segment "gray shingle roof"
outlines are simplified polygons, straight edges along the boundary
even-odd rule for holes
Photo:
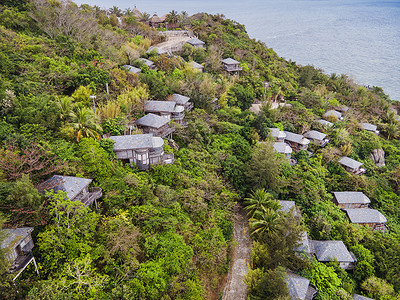
[[[338,161],[338,162],[344,166],[348,167],[352,169],[357,169],[363,165],[364,164],[348,157],[344,156]]]
[[[204,69],[204,66],[194,61],[192,61],[188,64],[191,65],[192,68],[202,70]]]
[[[330,110],[324,113],[326,114],[322,115],[326,118],[327,117],[334,116],[338,118],[339,119],[343,118],[342,117],[342,113],[339,112],[335,110]]]
[[[171,121],[165,117],[163,117],[150,113],[137,120],[135,122],[137,125],[149,127],[158,129],[167,124]]]
[[[176,104],[181,105],[185,105],[190,99],[191,98],[180,94],[173,94],[168,97],[169,102],[170,101],[174,101]]]
[[[132,73],[137,74],[141,72],[141,69],[134,67],[130,65],[124,65],[123,67],[128,70],[129,73]]]
[[[292,153],[292,148],[287,144],[283,142],[275,142],[274,145],[274,149],[279,153],[288,154]]]
[[[171,113],[175,111],[175,109],[176,103],[171,101],[157,101],[151,100],[146,102],[144,108],[145,112],[166,112]]]
[[[368,208],[358,208],[354,209],[345,209],[346,212],[352,224],[353,223],[378,223],[378,224],[387,222],[387,220],[384,215],[377,210]]]
[[[189,40],[188,39],[187,43],[194,46],[203,45],[206,43],[197,38],[193,38]]]
[[[156,148],[162,146],[164,142],[161,137],[155,137],[151,134],[139,134],[135,135],[115,136],[112,136],[109,138],[115,141],[114,148],[113,150],[116,151],[130,150],[145,149]]]
[[[279,200],[279,204],[283,207],[278,210],[279,211],[283,211],[287,213],[289,213],[292,208],[295,207],[295,203],[296,202],[292,201]]]
[[[223,63],[228,65],[239,64],[241,63],[231,58],[225,58],[227,59],[223,59],[222,62]]]
[[[285,278],[285,279],[291,298],[296,300],[300,299],[304,300],[307,294],[308,288],[309,288],[310,280],[307,279],[296,274],[289,272],[287,274],[287,278]]]
[[[356,261],[350,253],[347,248],[342,241],[322,241],[310,240],[312,247],[312,251],[316,256],[318,261],[323,262],[331,261],[332,260],[337,259],[338,262],[354,262]]]
[[[283,140],[286,136],[285,132],[282,131],[278,128],[269,128],[270,132],[270,135],[274,138],[283,138]]]
[[[306,132],[304,135],[304,137],[315,140],[322,141],[326,136],[327,135],[323,133],[315,130],[313,130]]]
[[[374,300],[374,299],[363,296],[356,294],[354,294],[354,300]]]
[[[377,126],[369,123],[360,123],[361,127],[365,130],[374,132],[377,131]]]
[[[56,194],[59,190],[66,192],[69,200],[73,200],[78,194],[92,182],[92,179],[89,179],[69,176],[55,175],[39,185],[38,189],[42,191],[50,191],[52,188]]]
[[[299,252],[306,251],[304,252],[309,253],[311,252],[310,241],[308,238],[307,232],[303,231],[305,232],[302,232],[301,238],[298,246],[294,248],[295,251]]]
[[[29,235],[30,235],[34,228],[32,227],[20,227],[22,228],[8,229],[2,229],[2,232],[6,234],[6,236],[4,240],[3,240],[1,244],[1,248],[5,248],[9,247],[14,248],[17,244],[18,246],[19,242]]]
[[[138,60],[143,63],[149,67],[153,66],[154,64],[154,62],[145,58],[139,58]]]
[[[284,132],[286,135],[286,136],[285,140],[296,143],[303,145],[306,145],[310,143],[310,140],[309,140],[301,135],[293,133],[288,131],[284,131]]]
[[[146,52],[146,53],[150,53],[151,52],[156,51],[156,53],[160,55],[162,54],[166,54],[168,52],[165,50],[157,47],[153,47],[153,46],[149,48]]]
[[[348,191],[344,191],[346,192],[333,192],[334,195],[338,203],[343,204],[350,204],[354,203],[359,204],[366,204],[370,203],[370,200],[364,193],[360,192]]]
[[[320,119],[316,121],[325,126],[326,126],[330,127],[334,125],[333,123],[322,119]]]

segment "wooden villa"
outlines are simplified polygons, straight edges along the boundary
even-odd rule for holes
[[[377,210],[369,208],[357,208],[353,209],[344,209],[351,223],[363,225],[367,226],[374,230],[380,231],[384,231],[387,229],[386,224],[387,220],[384,215]]]
[[[192,47],[199,48],[205,48],[205,42],[204,42],[197,38],[192,38],[186,42],[188,44],[192,46]]]
[[[223,59],[222,61],[224,68],[224,70],[232,74],[235,74],[242,70],[242,67],[240,66],[240,62],[237,61],[231,58],[225,58],[227,59]]]
[[[345,169],[345,170],[356,175],[360,175],[366,172],[367,171],[363,168],[360,167],[364,164],[348,157],[344,156],[338,161]]]
[[[160,26],[163,22],[160,17],[159,17],[155,12],[151,18],[150,18],[149,22],[149,26],[156,28],[159,28]]]
[[[339,262],[339,266],[345,270],[349,270],[354,269],[357,260],[353,253],[349,252],[347,248],[342,241],[336,241],[328,240],[324,241],[310,240],[311,251],[310,252],[314,254],[319,262],[327,262],[336,260]]]
[[[190,101],[190,97],[185,96],[180,94],[171,94],[167,99],[168,101],[172,101],[176,103],[177,106],[182,106],[187,112],[192,110],[194,106],[195,105],[191,102]]]
[[[364,130],[372,132],[376,135],[379,135],[380,132],[377,130],[377,126],[369,123],[360,123],[361,128]]]
[[[130,73],[135,74],[139,74],[141,71],[141,69],[135,67],[130,65],[124,65],[123,68],[125,69]]]
[[[285,279],[289,294],[292,300],[310,300],[314,299],[317,294],[317,290],[315,286],[310,283],[310,280],[291,272],[287,272],[286,277]]]
[[[367,208],[370,202],[370,200],[365,194],[361,192],[349,191],[345,191],[343,192],[333,192],[334,197],[333,199],[333,203],[340,207],[338,208],[344,209],[365,208]]]
[[[278,128],[269,128],[269,132],[270,136],[274,138],[276,142],[284,142],[286,136],[285,132],[282,131]]]
[[[21,227],[23,228],[7,229],[2,229],[2,233],[5,233],[5,238],[1,244],[1,248],[6,250],[5,258],[8,260],[11,266],[8,273],[16,274],[13,279],[14,281],[30,263],[33,262],[36,270],[37,274],[39,274],[37,265],[34,257],[32,251],[34,244],[31,235],[32,230],[33,232],[33,227]]]
[[[310,140],[301,135],[293,133],[288,131],[284,131],[285,135],[286,133],[285,142],[286,142],[290,145],[295,152],[302,150],[307,150]]]
[[[156,137],[151,134],[138,134],[136,135],[113,136],[109,137],[115,142],[113,149],[119,159],[130,163],[131,167],[135,165],[141,170],[147,170],[151,165],[160,164],[170,164],[174,163],[174,158],[173,154],[165,154],[163,149],[164,141],[161,137]]]
[[[167,136],[172,134],[175,130],[175,128],[170,126],[170,119],[156,115],[152,113],[150,113],[135,121],[135,123],[139,128],[143,130],[143,133],[148,134],[153,134],[154,136],[163,138]]]
[[[94,202],[97,209],[97,199],[102,198],[102,189],[98,187],[89,188],[89,186],[93,179],[91,179],[69,176],[55,175],[39,185],[38,189],[43,192],[53,190],[56,194],[59,190],[67,193],[67,196],[70,201],[79,201],[83,203],[86,207],[90,205]]]
[[[175,122],[181,125],[185,125],[183,120],[185,115],[184,110],[184,106],[179,105],[178,106],[176,102],[172,101],[158,101],[150,100],[152,101],[147,101],[144,106],[144,109],[145,113],[151,113],[164,117],[168,119],[172,119]]]
[[[321,147],[322,147],[326,146],[329,141],[329,139],[326,139],[326,134],[323,133],[315,130],[310,130],[312,131],[305,132],[303,136],[308,139],[315,143],[317,145]]]

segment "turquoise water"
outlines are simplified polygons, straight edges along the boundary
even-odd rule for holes
[[[326,0],[273,0],[223,1],[219,0],[187,1],[181,0],[169,1],[151,0],[147,1],[127,0],[112,1],[98,0],[78,0],[77,3],[86,3],[106,8],[116,5],[122,9],[133,8],[134,3],[141,12],[145,11],[151,14],[156,13],[160,16],[174,9],[179,12],[184,10],[191,14],[199,12],[222,13],[227,17],[245,25],[250,36],[264,42],[268,47],[272,48],[281,56],[303,65],[309,64],[322,69],[327,73],[347,74],[360,84],[380,86],[394,100],[400,100],[400,1]]]

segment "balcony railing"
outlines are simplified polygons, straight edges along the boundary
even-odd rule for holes
[[[86,207],[93,203],[96,200],[102,197],[102,189],[98,187],[92,187],[94,188],[89,188],[89,194],[86,195],[81,201]]]
[[[243,68],[238,65],[225,65],[224,69],[229,72],[234,72],[239,71],[243,70],[241,69]]]
[[[175,131],[175,128],[173,127],[165,127],[167,128],[162,128],[156,131],[151,132],[156,136],[163,138],[171,134]]]

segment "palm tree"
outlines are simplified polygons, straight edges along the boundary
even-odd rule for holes
[[[73,98],[69,97],[62,97],[57,103],[58,106],[60,110],[60,117],[63,121],[64,123],[70,119],[73,112],[74,105],[73,100]]]
[[[81,137],[93,137],[99,139],[100,137],[99,133],[96,131],[100,130],[100,126],[96,122],[96,118],[93,112],[89,109],[84,107],[85,108],[78,107],[77,112],[73,112],[71,116],[71,121],[72,121],[71,125],[75,130],[77,139],[78,143]]]
[[[176,24],[179,20],[179,16],[177,11],[173,10],[168,14],[167,13],[166,20],[167,22],[171,24]]]
[[[278,202],[279,201],[274,200],[272,195],[269,193],[264,190],[266,189],[258,189],[252,193],[250,197],[251,198],[245,198],[244,200],[245,208],[252,217],[258,212],[260,212],[264,211],[268,209],[273,209],[271,210],[276,211],[281,207]]]
[[[145,22],[149,21],[150,17],[150,14],[146,12],[144,12],[140,14],[140,16],[139,21],[144,22]]]
[[[394,123],[383,124],[382,126],[383,130],[386,134],[388,139],[398,138],[400,135],[400,124],[397,122],[392,122]]]
[[[257,211],[252,218],[250,218],[249,222],[252,229],[252,233],[250,234],[263,234],[263,233],[270,237],[277,231],[277,226],[279,222],[280,217],[278,213],[272,209],[268,208],[262,211]]]
[[[181,27],[186,24],[188,17],[188,13],[186,11],[182,11],[179,17],[179,22]]]
[[[121,9],[116,6],[114,6],[108,10],[110,14],[113,14],[117,16],[117,17],[121,17],[122,16],[122,12]]]

